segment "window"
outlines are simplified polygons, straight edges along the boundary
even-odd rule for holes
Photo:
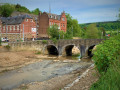
[[[5,26],[3,26],[3,30],[5,31]]]
[[[32,18],[31,21],[32,22],[33,22]]]
[[[65,21],[65,18],[62,18],[62,21]]]
[[[10,32],[12,30],[12,26],[10,26]]]
[[[52,18],[52,15],[49,17]]]
[[[56,15],[54,18],[56,19]]]
[[[65,27],[64,23],[63,26],[64,27]]]
[[[13,30],[15,30],[15,26],[13,26]]]
[[[19,25],[17,25],[17,29],[19,32]]]
[[[29,19],[26,19],[26,23],[28,20]]]
[[[62,23],[61,26],[62,28]]]
[[[52,25],[52,22],[50,22],[50,25]]]

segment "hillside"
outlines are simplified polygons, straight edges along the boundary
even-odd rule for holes
[[[20,4],[13,5],[15,4],[4,4],[0,6],[0,16],[5,17],[14,16],[15,12],[17,12],[16,15],[19,11],[19,13],[25,13],[30,14],[37,15],[40,13],[38,12],[42,12],[38,9],[40,8],[37,8],[31,11],[27,8],[25,6],[21,6]],[[14,13],[14,14],[13,15],[13,13]]]
[[[83,24],[79,24],[82,28],[86,27],[91,24],[97,24],[95,25],[99,28],[97,29],[103,28],[107,31],[115,30],[120,29],[120,21],[109,21],[107,22],[103,22],[89,23]]]

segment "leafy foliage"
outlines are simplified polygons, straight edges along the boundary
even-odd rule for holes
[[[100,73],[107,71],[107,70],[111,63],[113,63],[117,58],[118,60],[118,58],[120,55],[120,33],[118,36],[112,37],[108,40],[104,41],[105,42],[101,44],[97,47],[97,51],[95,52],[94,53],[93,59],[95,62],[96,67]]]
[[[113,21],[109,22],[101,22],[93,23],[79,24],[80,25],[82,29],[89,26],[91,24],[96,24],[97,28],[100,30],[101,27],[104,28],[105,32],[106,31],[116,30],[120,28],[120,21]]]
[[[48,34],[50,37],[50,38],[54,40],[54,41],[60,39],[72,39],[73,35],[73,32],[71,30],[67,30],[66,34],[65,32],[61,30],[62,31],[59,30],[57,25],[56,24],[54,25],[49,27],[48,30]]]
[[[90,24],[87,29],[86,32],[85,36],[86,34],[86,38],[91,38],[92,39],[99,38],[99,33],[97,28],[95,24]]]
[[[55,44],[59,41],[55,38],[51,38],[51,40],[52,40],[54,44]]]
[[[22,6],[19,4],[14,5],[10,4],[5,4],[1,6],[0,7],[0,13],[3,17],[7,17],[11,16],[11,14],[15,11],[27,13],[31,14],[38,15],[40,11],[39,8],[34,9],[36,10],[31,11],[27,8],[24,6]]]
[[[47,31],[48,31],[48,35],[52,38],[60,39],[59,38],[59,30],[57,25],[56,24],[54,25],[49,27]]]
[[[67,31],[70,32],[72,31],[72,34],[74,37],[81,37],[81,27],[79,26],[77,19],[73,19],[72,16],[70,16],[71,15],[66,13],[66,18],[67,18]],[[69,30],[69,31],[68,30]],[[70,35],[71,36],[71,35]],[[71,37],[72,38],[72,37]]]
[[[21,12],[30,13],[29,8],[28,10],[25,6],[21,6],[20,4],[16,4],[18,5],[15,5],[15,10]]]
[[[40,11],[39,8],[34,9],[36,10],[31,11],[32,14],[37,15],[38,15]]]
[[[0,7],[0,14],[4,17],[9,17],[15,9],[14,6],[15,5],[6,4],[1,6]]]
[[[35,54],[41,54],[41,51],[36,51]]]
[[[73,33],[71,29],[67,29],[67,32],[65,34],[65,38],[63,39],[72,39],[73,37]]]
[[[44,44],[47,44],[49,42],[46,40],[42,40],[43,45]]]
[[[64,39],[65,37],[65,32],[63,31],[59,31],[60,39]]]
[[[106,73],[102,75],[98,81],[92,85],[90,90],[120,90],[120,84],[119,86],[120,80],[120,61],[118,60],[113,63],[115,64],[110,66],[112,67],[109,67]]]
[[[119,86],[120,80],[120,34],[117,36],[115,36],[111,38],[108,40],[104,41],[104,43],[103,43],[99,45],[98,45],[97,49],[94,53],[93,59],[95,62],[96,67],[99,72],[101,76],[97,82],[93,84],[91,88],[89,89],[92,90],[120,90],[120,84]]]

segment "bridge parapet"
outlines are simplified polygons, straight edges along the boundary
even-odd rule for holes
[[[55,44],[52,40],[48,40],[47,43],[43,43],[43,41],[33,41],[23,42],[19,42],[9,43],[10,46],[15,47],[23,47],[27,46],[32,47],[41,48],[41,50],[45,51],[43,49],[47,47],[47,46],[51,45],[57,49],[55,50],[58,50],[59,55],[63,55],[62,54],[63,49],[67,47],[67,50],[70,50],[68,49],[69,47],[71,51],[72,49],[70,48],[74,46],[78,47],[79,51],[80,49],[81,55],[82,56],[84,56],[87,51],[87,49],[91,46],[99,44],[102,40],[103,42],[103,39],[74,39],[70,40],[58,40]],[[52,46],[48,47],[50,48]],[[52,49],[49,50],[52,51]]]

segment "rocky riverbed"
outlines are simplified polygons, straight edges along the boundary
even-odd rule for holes
[[[35,52],[31,51],[22,51],[18,52],[1,52],[0,55],[0,89],[5,90],[19,90],[23,89],[34,90],[59,90],[63,88],[68,84],[71,83],[88,68],[92,63],[93,62],[87,62],[75,60],[67,59],[66,58],[52,57],[45,55],[36,55]],[[75,89],[78,90],[80,89]]]

